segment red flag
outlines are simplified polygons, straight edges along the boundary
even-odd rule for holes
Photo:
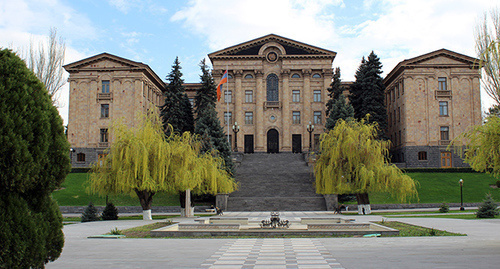
[[[220,101],[222,90],[222,86],[223,84],[228,82],[228,71],[226,70],[222,77],[222,78],[217,87],[217,101]]]

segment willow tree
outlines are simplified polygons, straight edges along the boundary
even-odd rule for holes
[[[367,124],[364,119],[344,121],[340,118],[332,130],[322,135],[321,144],[321,153],[315,165],[316,185],[316,191],[320,194],[343,194],[356,193],[358,202],[358,212],[370,213],[368,193],[377,192],[388,192],[402,202],[411,197],[417,197],[416,185],[415,181],[405,174],[398,168],[388,162],[388,149],[390,141],[377,140],[377,123]]]
[[[447,149],[453,147],[455,151],[464,158],[464,162],[469,164],[476,171],[492,173],[491,174],[496,177],[500,177],[500,117],[496,116],[489,116],[483,125],[476,126],[461,134],[451,142]]]
[[[97,164],[93,166],[90,181],[90,191],[101,195],[124,193],[136,194],[140,201],[143,211],[143,219],[151,221],[151,208],[153,196],[159,192],[174,193],[191,189],[204,193],[215,193],[221,191],[232,192],[236,186],[234,181],[221,165],[221,160],[210,155],[199,155],[199,146],[195,139],[189,132],[179,135],[172,132],[170,137],[165,137],[162,124],[158,114],[153,112],[142,116],[140,123],[135,128],[130,128],[119,122],[114,124],[112,128],[113,141],[108,154],[101,165]]]

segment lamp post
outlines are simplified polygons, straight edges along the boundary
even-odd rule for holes
[[[237,133],[238,133],[240,128],[239,127],[236,121],[235,123],[232,127],[234,133],[235,143],[234,152],[238,152],[237,141]]]
[[[74,162],[73,161],[72,157],[73,153],[74,152],[76,151],[72,148],[70,148],[70,163]]]
[[[460,179],[459,182],[460,188],[461,204],[460,211],[464,211],[465,210],[463,206],[463,190],[462,192],[463,186],[463,179]]]
[[[306,128],[309,133],[309,152],[312,152],[312,133],[314,130],[314,124],[313,126],[309,120],[309,123]]]

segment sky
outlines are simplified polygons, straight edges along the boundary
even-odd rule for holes
[[[474,29],[485,13],[500,4],[495,0],[279,0],[188,0],[37,0],[0,0],[0,47],[9,47],[21,53],[28,50],[30,42],[37,44],[47,39],[51,28],[56,28],[58,36],[64,39],[66,46],[65,65],[104,52],[148,64],[160,78],[166,78],[176,57],[180,60],[185,82],[199,82],[200,70],[198,64],[210,53],[272,33],[301,42],[338,52],[332,67],[341,67],[342,81],[352,81],[363,56],[367,56],[372,50],[378,55],[383,65],[383,76],[391,71],[400,61],[443,48],[474,57],[476,56],[474,44]],[[67,125],[69,86],[67,82],[59,96],[60,114]],[[483,110],[487,110],[492,102],[483,96]]]

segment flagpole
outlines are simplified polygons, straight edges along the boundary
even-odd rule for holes
[[[228,96],[229,90],[228,92],[229,77],[229,73],[228,73],[227,78],[226,89],[225,96],[227,108],[227,129],[228,127],[227,135],[228,143],[231,150],[232,148],[232,146],[229,137],[230,139],[230,125],[229,108],[229,100]],[[228,64],[227,66],[226,64],[226,72],[228,72]]]

